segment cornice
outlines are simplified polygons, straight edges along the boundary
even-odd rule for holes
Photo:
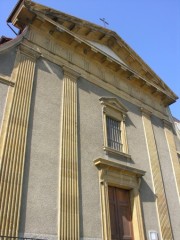
[[[7,42],[0,45],[0,54],[4,52],[4,51],[8,51],[12,48],[17,46],[21,43],[23,39],[26,35],[28,31],[28,27],[26,27],[22,33],[15,38]]]
[[[148,110],[148,111],[152,112],[152,114],[162,119],[167,117],[168,120],[168,118],[167,114],[163,113],[158,110],[156,110],[151,106],[134,97],[133,96],[126,93],[120,89],[104,81],[104,79],[96,76],[93,72],[89,72],[74,63],[69,62],[69,61],[56,53],[52,52],[47,49],[46,49],[41,46],[36,44],[36,45],[32,42],[26,38],[25,43],[30,45],[34,50],[41,53],[41,57],[53,62],[61,67],[66,66],[70,69],[72,69],[76,72],[79,72],[81,75],[81,77],[89,81],[94,84],[107,90],[120,97],[121,97],[130,102],[141,108],[141,107]]]
[[[41,53],[30,46],[22,42],[19,46],[19,49],[18,50],[22,53],[35,60],[36,59],[40,57],[41,55]]]
[[[110,97],[102,97],[99,99],[102,105],[105,106],[112,108],[118,111],[124,113],[122,114],[126,114],[128,111],[128,109],[118,100],[116,99],[118,98]]]
[[[10,77],[2,75],[1,73],[0,76],[0,83],[2,83],[6,85],[13,86],[16,84],[10,79]]]
[[[143,107],[140,108],[140,109],[142,113],[143,114],[148,116],[149,118],[152,114],[152,112]]]
[[[172,129],[173,125],[171,121],[170,123],[170,121],[166,119],[162,119],[164,126],[165,127],[171,129]]]
[[[66,25],[65,29],[72,33],[78,33],[77,29],[81,29],[82,26],[88,28],[87,32],[85,33],[84,37],[89,36],[89,34],[98,32],[102,34],[101,35],[99,39],[96,40],[101,40],[105,38],[110,42],[115,42],[119,47],[120,48],[122,47],[127,50],[129,57],[137,61],[142,65],[145,72],[147,72],[155,78],[171,91],[174,94],[170,89],[159,77],[143,60],[122,38],[115,32],[106,28],[102,27],[98,25],[87,21],[59,11],[53,9],[42,5],[31,2],[31,4],[29,4],[29,0],[24,2],[28,2],[26,5],[32,11],[36,12],[37,16],[38,15],[42,12],[43,12],[43,17],[46,15],[51,20],[55,18],[57,24],[58,20],[61,21],[61,27],[64,23],[65,27]],[[82,41],[78,38],[77,39],[78,41]]]
[[[147,79],[146,79],[140,75],[135,71],[131,68],[125,64],[122,64],[124,63],[118,61],[104,52],[98,48],[94,46],[93,46],[86,40],[80,37],[76,34],[49,18],[40,13],[38,13],[38,16],[55,26],[57,27],[56,29],[61,32],[65,32],[74,38],[74,42],[75,41],[81,45],[83,44],[87,46],[93,53],[98,54],[99,54],[105,57],[106,61],[112,64],[114,64],[118,67],[124,71],[129,72],[127,79],[132,81],[133,79],[137,81],[140,81],[141,86],[143,87],[145,86],[149,88],[152,88],[151,92],[154,93],[158,92],[164,95],[165,96],[161,99],[169,98],[171,102],[174,102],[177,96],[171,96],[164,90],[157,86],[152,82],[147,81]],[[175,97],[175,99],[172,98]]]
[[[52,24],[52,29],[48,30],[54,37],[53,33],[57,31],[65,33],[70,36],[71,40],[79,44],[82,48],[86,48],[90,49],[91,53],[96,54],[96,57],[101,54],[101,58],[105,58],[104,64],[108,64],[114,68],[121,71],[126,71],[127,75],[127,79],[138,82],[139,85],[146,88],[151,94],[157,95],[161,95],[161,99],[166,107],[167,106],[174,102],[178,98],[170,89],[144,62],[115,32],[106,29],[78,18],[69,15],[55,10],[39,4],[25,0],[24,2],[24,6],[27,10],[28,15],[28,19],[24,20],[24,24],[29,24],[37,18]],[[142,70],[148,75],[152,75],[156,78],[158,83],[154,83],[152,80],[148,80],[133,69],[119,62],[91,44],[83,38],[83,36],[78,35],[74,29],[77,22],[82,27],[88,26],[89,28],[88,34],[94,31],[96,34],[101,33],[101,39],[107,38],[110,45],[116,44],[119,45],[119,48],[123,48],[127,50],[127,54],[134,60],[137,59],[139,66],[142,66]],[[17,8],[11,15],[11,19],[18,13],[24,19],[24,12]],[[15,25],[21,27],[22,23],[19,22],[18,17],[17,18]],[[61,23],[62,24],[58,23],[58,19],[62,19]],[[67,23],[72,23],[70,24],[66,27]],[[150,73],[147,72],[150,71]]]
[[[99,170],[102,169],[112,169],[116,170],[120,172],[124,172],[128,174],[138,176],[136,177],[141,177],[145,175],[146,171],[145,171],[135,168],[125,165],[122,164],[114,160],[105,159],[101,158],[98,158],[93,161],[95,165]]]
[[[80,76],[81,74],[73,69],[73,68],[68,67],[65,65],[63,65],[61,66],[64,72],[64,75],[71,78],[72,79],[73,79],[77,80]]]

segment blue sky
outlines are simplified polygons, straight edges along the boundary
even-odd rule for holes
[[[89,21],[103,26],[103,25],[99,18],[105,18],[109,24],[107,27],[115,32],[124,39],[129,46],[148,64],[165,83],[180,97],[180,0],[110,0],[112,1],[104,0],[57,0],[35,0],[39,3]],[[17,1],[15,0],[5,0],[0,3],[1,14],[0,12],[0,36],[3,35],[12,37],[16,37],[5,22]],[[179,100],[170,107],[172,113],[176,118],[180,119],[180,100]]]

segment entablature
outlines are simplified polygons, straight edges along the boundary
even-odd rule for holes
[[[175,102],[175,98],[162,89],[158,86],[152,82],[146,81],[148,80],[142,77],[138,74],[138,73],[131,69],[126,65],[110,56],[101,50],[94,46],[93,46],[87,41],[78,37],[68,33],[62,26],[56,27],[55,30],[53,25],[46,25],[50,27],[46,30],[46,32],[51,34],[51,36],[55,41],[59,41],[63,42],[79,54],[91,61],[99,63],[104,67],[123,78],[130,85],[138,87],[142,91],[146,92],[150,95],[151,95],[164,105],[165,107]],[[49,20],[50,22],[53,20]]]
[[[104,67],[108,67],[112,71],[119,73],[124,76],[127,81],[130,80],[132,86],[135,85],[139,87],[143,91],[147,92],[157,98],[165,107],[176,101],[177,97],[166,85],[144,62],[115,32],[80,19],[33,2],[26,0],[19,2],[7,21],[11,22],[22,31],[24,27],[31,24],[40,27],[46,28],[47,33],[57,40],[59,39],[72,46],[82,55],[101,63]],[[119,55],[125,63],[118,61],[88,42],[88,40],[94,41],[107,46]]]

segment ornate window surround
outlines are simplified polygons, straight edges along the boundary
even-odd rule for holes
[[[145,171],[140,170],[138,169],[123,165],[116,161],[99,158],[94,160],[94,165],[98,168],[99,176],[100,192],[101,206],[102,228],[102,232],[103,240],[107,240],[111,239],[111,231],[110,216],[109,203],[108,190],[108,186],[113,186],[129,190],[130,192],[130,198],[132,214],[132,220],[134,236],[134,239],[139,240],[145,240],[143,223],[141,211],[141,206],[139,193],[139,189],[141,181],[142,176],[145,175]]]
[[[108,152],[116,154],[123,155],[126,157],[131,158],[131,157],[128,153],[128,148],[126,132],[125,123],[125,119],[128,111],[124,105],[116,98],[110,97],[102,97],[99,99],[102,105],[103,111],[103,126],[104,140],[104,144],[103,148],[108,154]],[[122,151],[119,151],[112,148],[108,146],[107,135],[107,125],[106,116],[112,117],[114,119],[120,122],[121,135],[122,145]]]

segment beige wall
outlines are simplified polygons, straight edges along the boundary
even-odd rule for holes
[[[1,132],[2,125],[4,110],[5,110],[6,100],[8,88],[8,86],[4,84],[0,83],[0,134]]]

